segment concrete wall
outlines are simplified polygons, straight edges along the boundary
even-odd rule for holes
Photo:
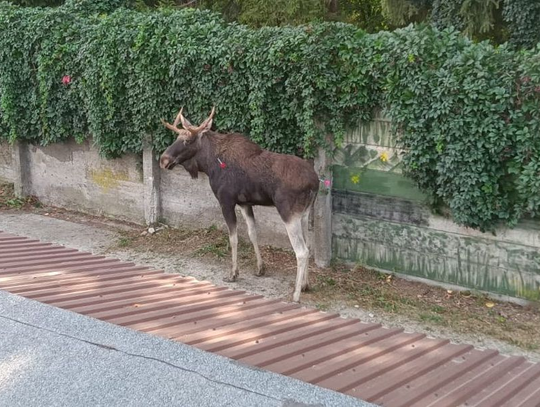
[[[39,147],[31,145],[25,145],[20,148],[27,149],[26,156],[27,178],[25,184],[25,193],[36,196],[45,204],[72,209],[92,214],[110,216],[139,223],[144,223],[143,200],[143,185],[141,161],[136,155],[127,155],[121,159],[109,160],[103,160],[89,142],[78,144],[73,142],[43,147]]]
[[[12,147],[8,143],[4,142],[0,142],[0,181],[11,183],[14,182],[13,163],[13,155],[14,153]]]
[[[343,145],[335,151],[333,171],[333,189],[332,244],[333,254],[336,258],[384,270],[463,287],[526,299],[535,300],[540,298],[540,221],[524,222],[514,229],[500,229],[496,235],[484,233],[458,226],[449,219],[433,215],[425,202],[425,197],[410,180],[402,176],[400,155],[390,131],[390,123],[383,117],[378,116],[372,123],[363,126],[348,134]]]

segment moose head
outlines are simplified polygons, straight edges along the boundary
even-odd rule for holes
[[[183,115],[183,108],[181,108],[173,124],[168,123],[162,119],[163,125],[174,132],[178,135],[176,141],[165,150],[160,159],[160,166],[164,169],[172,169],[178,164],[182,164],[194,157],[198,150],[200,138],[203,134],[211,129],[214,113],[215,115],[215,107],[213,107],[209,117],[198,127],[192,125]],[[180,121],[183,128],[178,128]]]

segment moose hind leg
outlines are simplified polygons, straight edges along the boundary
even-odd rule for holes
[[[307,209],[302,216],[302,230],[305,242],[308,249],[308,267],[307,265],[303,274],[302,285],[301,287],[302,291],[307,291],[310,289],[309,282],[309,249],[310,245],[309,236],[309,217],[310,209]]]
[[[229,239],[231,247],[232,257],[232,267],[228,278],[225,278],[226,281],[236,281],[239,274],[237,258],[238,241],[237,228],[237,220],[234,206],[231,207],[227,206],[222,206],[222,212],[226,222],[228,228],[229,234]]]
[[[307,272],[309,256],[309,251],[304,238],[302,228],[302,216],[295,216],[285,223],[286,229],[293,248],[295,252],[297,261],[297,270],[296,283],[292,301],[299,302],[304,280],[304,276]]]
[[[252,206],[247,205],[240,206],[242,214],[246,222],[248,229],[248,234],[251,241],[253,245],[257,261],[257,271],[256,275],[260,276],[264,275],[264,265],[258,244],[257,233],[256,228],[256,224]]]

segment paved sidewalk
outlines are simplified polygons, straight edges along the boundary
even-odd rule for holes
[[[217,355],[204,352],[186,345],[124,328],[0,291],[0,406],[19,407],[82,406],[166,406],[199,407],[210,406],[261,407],[272,406],[291,407],[314,406],[327,407],[372,406],[357,399],[307,384],[291,378],[245,366]]]

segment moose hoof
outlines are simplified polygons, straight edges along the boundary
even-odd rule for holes
[[[260,277],[265,275],[265,271],[266,271],[264,264],[258,267],[256,272],[255,275]]]
[[[228,276],[223,278],[223,281],[226,282],[236,282],[238,278],[238,275],[233,275],[235,276]]]

